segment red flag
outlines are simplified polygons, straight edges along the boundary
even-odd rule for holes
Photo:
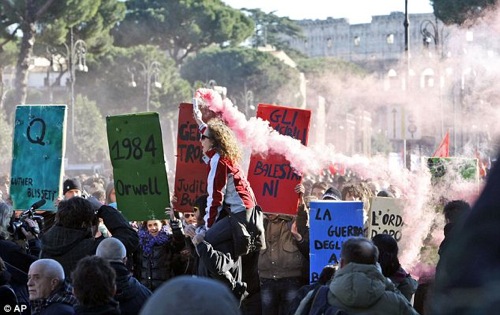
[[[481,155],[478,150],[477,147],[475,151],[475,156],[477,159],[478,160],[479,174],[481,178],[485,177],[487,174],[487,166],[484,160],[482,158],[481,160]]]
[[[449,132],[447,132],[445,136],[441,142],[439,146],[433,155],[433,157],[449,157]]]

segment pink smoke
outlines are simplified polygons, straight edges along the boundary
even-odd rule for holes
[[[196,91],[195,97],[201,100],[201,104],[222,117],[233,131],[243,147],[255,154],[277,153],[283,155],[298,172],[304,174],[317,174],[334,163],[339,163],[350,169],[360,177],[374,181],[390,183],[400,191],[405,200],[403,212],[404,222],[403,235],[409,235],[400,241],[400,260],[403,266],[418,277],[428,273],[428,267],[423,272],[421,250],[435,223],[437,216],[441,216],[438,196],[446,196],[450,200],[456,197],[469,201],[474,201],[473,193],[478,191],[477,185],[465,182],[457,182],[451,187],[437,189],[431,185],[431,174],[426,166],[417,171],[411,172],[405,168],[397,167],[391,167],[385,157],[377,156],[370,158],[358,155],[352,156],[347,156],[336,151],[334,146],[329,145],[305,147],[298,140],[280,134],[270,127],[269,123],[259,118],[251,118],[247,120],[244,114],[239,111],[228,98],[223,99],[218,93],[210,89],[200,89]],[[442,227],[437,227],[438,231],[442,231]]]

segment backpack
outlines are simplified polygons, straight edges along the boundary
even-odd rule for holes
[[[322,285],[315,289],[313,300],[308,315],[347,315],[349,314],[337,306],[333,306],[328,303],[328,297],[329,287],[326,285]]]

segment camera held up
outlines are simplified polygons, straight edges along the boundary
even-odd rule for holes
[[[12,236],[16,240],[21,240],[26,238],[22,230],[23,227],[25,231],[30,232],[36,237],[37,237],[43,227],[43,216],[37,215],[34,211],[46,203],[46,200],[42,199],[32,205],[29,209],[25,211],[18,217],[13,216],[11,219],[8,230]],[[26,221],[26,219],[30,219],[36,221],[39,227],[31,227]]]

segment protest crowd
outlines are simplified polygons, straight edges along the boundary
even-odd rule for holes
[[[192,115],[199,129],[196,142],[200,145],[204,156],[206,189],[189,204],[190,211],[177,209],[181,198],[173,190],[161,211],[165,216],[132,221],[120,210],[125,208],[117,196],[113,174],[82,174],[75,177],[64,176],[55,211],[37,211],[35,216],[23,217],[22,209],[15,209],[10,190],[11,174],[2,175],[0,186],[0,306],[4,312],[23,314],[256,314],[271,315],[302,314],[449,314],[484,314],[493,309],[494,296],[482,297],[487,270],[493,270],[491,281],[495,281],[494,253],[476,263],[478,268],[469,272],[464,268],[459,276],[453,271],[455,261],[468,256],[462,250],[473,245],[474,229],[459,233],[464,226],[481,223],[487,217],[492,225],[497,217],[482,213],[495,208],[493,196],[500,181],[500,171],[493,168],[482,196],[473,207],[463,200],[450,200],[444,195],[436,206],[436,219],[445,221],[443,242],[436,245],[437,269],[425,278],[412,274],[399,259],[406,253],[399,247],[399,234],[378,233],[366,227],[375,217],[366,216],[372,201],[404,199],[404,194],[393,185],[372,180],[347,169],[342,172],[328,170],[318,174],[302,174],[285,195],[287,199],[297,200],[293,213],[276,210],[282,205],[274,203],[272,211],[259,203],[253,185],[241,167],[242,152],[233,131],[223,119],[213,118],[205,122],[201,112],[195,108]],[[359,223],[328,228],[328,239],[317,240],[316,221],[335,221],[337,214],[328,210],[335,205],[361,205]],[[488,253],[487,244],[478,244],[475,255]],[[325,253],[329,259],[317,267],[319,253]],[[482,229],[485,237],[499,229]],[[461,290],[469,290],[469,299],[460,295]],[[472,298],[481,298],[482,304],[470,303]]]

